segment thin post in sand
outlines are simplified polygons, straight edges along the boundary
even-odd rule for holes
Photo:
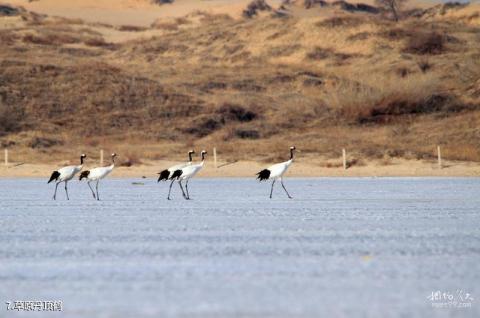
[[[4,150],[4,162],[5,166],[8,166],[9,162],[7,161],[9,161],[8,154],[9,156],[8,150],[6,147]]]
[[[347,170],[347,164],[346,153],[346,149],[344,148],[342,149],[343,163],[343,169],[346,170]]]
[[[215,169],[219,168],[218,167],[217,162],[217,154],[216,147],[213,148],[214,165]]]
[[[100,151],[100,165],[103,165],[104,159],[104,152],[102,148]]]
[[[438,165],[441,170],[443,166],[442,165],[441,151],[441,147],[438,145],[437,144],[437,149],[438,161]]]

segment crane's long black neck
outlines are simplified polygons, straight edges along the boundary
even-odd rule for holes
[[[294,157],[294,149],[290,149],[290,159],[292,160]]]
[[[189,157],[189,162],[192,162],[192,153],[190,152],[188,153]]]
[[[112,164],[115,164],[115,156],[112,156]]]
[[[83,165],[84,161],[84,157],[82,155],[80,158],[81,165]]]
[[[202,153],[202,161],[206,160],[205,159],[205,153]]]

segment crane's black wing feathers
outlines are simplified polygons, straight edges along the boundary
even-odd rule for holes
[[[169,179],[170,171],[166,170],[164,170],[159,173],[158,172],[159,176],[157,183],[158,182],[159,182],[163,180],[165,181]]]
[[[182,175],[183,171],[179,169],[180,170],[175,170],[170,179],[172,180],[177,179]]]
[[[61,174],[57,171],[53,171],[53,172],[48,182],[49,183],[53,181],[54,180],[58,180],[58,179],[60,175]]]
[[[79,180],[82,180],[84,178],[88,178],[88,177],[90,173],[90,171],[88,170],[84,171],[82,171],[79,177]]]
[[[257,179],[260,181],[264,181],[269,179],[271,172],[270,170],[266,169],[263,170],[257,173]]]

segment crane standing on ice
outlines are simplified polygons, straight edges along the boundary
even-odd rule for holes
[[[190,150],[188,153],[189,161],[186,163],[175,165],[158,173],[159,177],[157,182],[171,180],[171,181],[168,194],[167,199],[170,200],[170,197],[172,186],[175,180],[171,177],[175,172],[176,171],[184,168],[192,164],[192,154],[196,154],[194,150]]]
[[[104,178],[112,171],[113,171],[115,164],[115,157],[118,155],[114,152],[111,156],[112,160],[112,164],[110,166],[104,167],[99,167],[89,170],[83,171],[80,175],[79,179],[80,181],[84,178],[88,180],[87,183],[92,193],[94,199],[100,200],[98,190],[99,181]],[[95,193],[91,187],[90,182],[92,181],[96,181],[96,196]]]
[[[285,173],[293,162],[294,158],[294,153],[296,150],[295,145],[290,148],[290,160],[281,163],[275,164],[257,173],[257,179],[260,181],[265,181],[270,179],[274,179],[271,186],[270,198],[272,198],[273,191],[274,185],[277,180],[280,180],[282,186],[286,193],[289,199],[293,199],[292,198],[285,187],[282,178]]]
[[[196,164],[187,165],[187,166],[181,169],[176,170],[173,174],[171,178],[173,181],[174,179],[178,180],[179,185],[182,191],[183,196],[186,200],[190,200],[190,198],[188,190],[188,181],[192,178],[203,168],[205,160],[205,155],[208,153],[204,150],[202,150],[201,155],[202,160],[200,163]],[[186,180],[186,195],[183,189],[182,183],[180,183],[184,180]]]
[[[74,177],[78,172],[82,170],[83,166],[83,162],[86,157],[86,155],[85,154],[81,154],[80,159],[80,165],[76,166],[75,165],[69,166],[64,167],[53,172],[48,182],[49,183],[53,182],[51,181],[56,181],[55,192],[52,200],[56,200],[57,189],[59,184],[62,182],[65,182],[65,190],[67,198],[68,201],[70,199],[69,198],[67,186],[68,181],[69,181],[74,178]]]

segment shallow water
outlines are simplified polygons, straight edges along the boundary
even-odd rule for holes
[[[195,179],[190,186],[191,201],[185,201],[175,184],[172,201],[166,201],[167,183],[158,184],[152,179],[106,179],[100,185],[101,202],[94,201],[86,184],[74,181],[70,186],[70,202],[60,186],[56,202],[51,199],[54,187],[39,179],[0,179],[0,306],[0,317],[286,317],[480,317],[480,178],[327,178],[301,179],[287,178],[285,183],[294,200],[287,199],[281,187],[277,187],[272,200],[268,199],[269,185],[249,179]],[[63,300],[63,313],[6,311],[5,302],[17,300]],[[455,298],[470,293],[471,308],[433,308],[429,295],[437,291],[453,294]],[[145,185],[133,185],[134,180]]]

